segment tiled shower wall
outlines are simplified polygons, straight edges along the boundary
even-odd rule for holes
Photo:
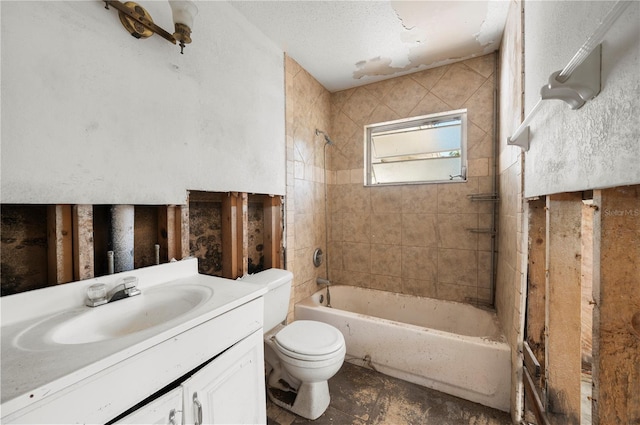
[[[330,238],[329,255],[330,277],[333,283],[353,285],[447,300],[466,301],[472,298],[491,303],[491,235],[471,232],[467,229],[491,229],[493,203],[471,201],[467,195],[492,192],[494,167],[493,130],[494,121],[495,55],[491,54],[461,62],[331,94],[331,137],[336,144],[330,147],[330,170],[335,173],[335,179],[329,179],[330,209]],[[459,109],[468,109],[468,182],[368,187],[363,187],[363,125]]]
[[[331,133],[330,122],[330,93],[291,58],[285,57],[287,171],[286,216],[286,268],[294,273],[294,278],[288,318],[293,319],[293,304],[317,291],[316,278],[325,276],[325,264],[318,268],[313,265],[313,253],[316,248],[320,248],[326,253],[325,239],[326,241],[324,206],[324,139],[314,133],[316,128]]]

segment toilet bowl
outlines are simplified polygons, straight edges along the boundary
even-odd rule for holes
[[[270,399],[273,403],[308,419],[316,419],[326,410],[330,401],[328,379],[335,375],[342,365],[345,357],[346,349],[343,335],[334,327],[324,323],[304,320],[293,322],[287,326],[280,326],[265,336],[265,358],[268,367],[267,392]],[[295,393],[295,399],[292,405],[275,395],[274,389]]]
[[[281,323],[286,319],[293,276],[289,271],[277,269],[269,269],[262,272],[243,277],[241,281],[266,286],[268,291],[264,296],[264,353],[267,377],[267,394],[273,403],[302,417],[313,420],[318,418],[328,407],[330,400],[328,381],[341,367],[345,358],[346,348],[343,335],[337,328],[321,322],[306,320],[295,321],[285,326]]]

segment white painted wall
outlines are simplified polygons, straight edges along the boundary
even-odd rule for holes
[[[640,2],[634,1],[605,37],[602,52],[602,92],[593,100],[578,110],[571,110],[564,102],[557,100],[544,101],[542,108],[531,124],[531,148],[525,158],[525,197],[640,183],[640,30]],[[525,114],[530,111],[539,98],[540,88],[547,83],[550,74],[564,67],[615,3],[608,1],[596,2],[530,1],[525,3]]]
[[[199,11],[192,34],[193,41],[180,56],[179,49],[158,36],[136,41],[121,26],[115,9],[105,10],[102,1],[1,2],[2,73],[1,198],[2,203],[185,204],[187,190],[234,191],[285,194],[284,74],[283,52],[226,2],[198,2]],[[170,8],[165,1],[140,1],[160,26],[173,32]]]

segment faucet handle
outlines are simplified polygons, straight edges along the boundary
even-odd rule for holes
[[[90,307],[95,307],[107,303],[107,294],[106,285],[101,283],[97,283],[90,286],[87,290],[87,298],[85,304]]]
[[[129,289],[137,287],[138,282],[138,278],[134,276],[129,276],[121,279],[116,285],[117,286],[122,284],[124,289]]]
[[[121,279],[117,286],[122,286],[123,292],[129,296],[139,295],[141,292],[137,287],[138,282],[138,278],[134,276],[129,276]]]

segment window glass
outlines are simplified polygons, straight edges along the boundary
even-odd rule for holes
[[[375,124],[365,126],[365,185],[369,186],[378,185],[466,181],[466,109],[449,112]]]

